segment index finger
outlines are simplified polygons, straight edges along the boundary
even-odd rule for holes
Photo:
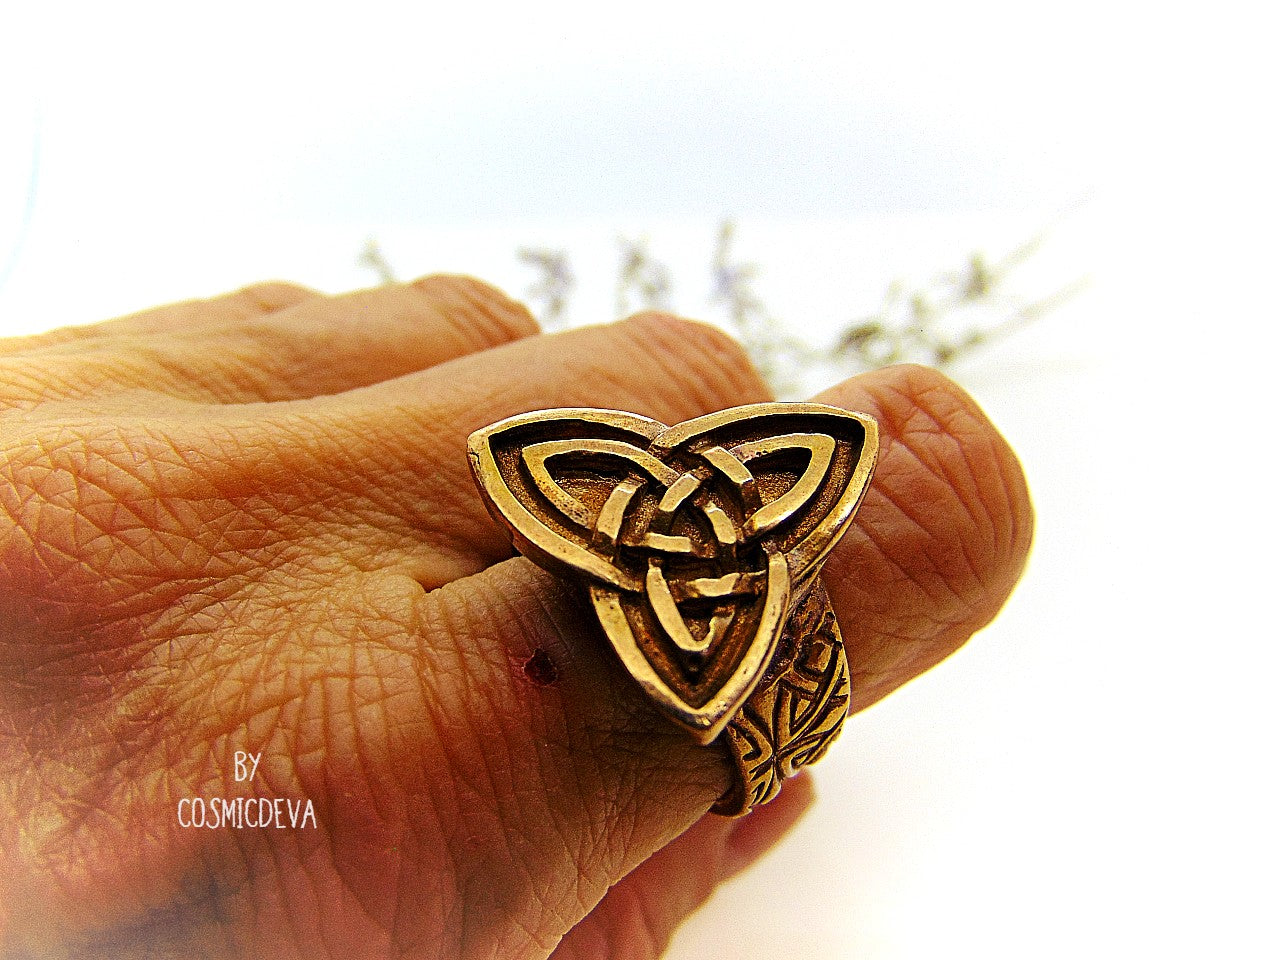
[[[236,291],[211,298],[182,301],[91,324],[62,327],[35,335],[0,338],[0,356],[40,349],[98,341],[108,337],[191,332],[226,324],[271,315],[308,300],[320,297],[315,291],[294,284],[282,282],[267,282],[248,286]]]

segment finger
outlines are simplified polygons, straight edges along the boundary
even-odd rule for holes
[[[270,282],[250,286],[237,291],[212,298],[185,301],[154,308],[98,323],[57,329],[33,336],[0,338],[0,355],[61,347],[65,350],[105,337],[146,335],[160,333],[185,333],[237,323],[274,313],[320,295],[309,289],[288,283]]]
[[[415,576],[430,589],[511,556],[510,540],[493,524],[476,490],[465,453],[467,436],[478,428],[514,414],[548,407],[585,406],[625,409],[671,423],[730,406],[766,399],[769,393],[739,345],[721,331],[707,325],[660,314],[644,314],[623,322],[526,339],[389,382],[306,406],[306,417],[322,437],[324,470],[319,478],[341,491],[320,489],[315,496],[331,506],[340,503],[349,524],[377,529],[380,564],[416,566]],[[297,416],[290,407],[279,416]]]
[[[668,846],[660,850],[615,885],[581,922],[568,933],[554,952],[550,960],[655,960],[662,955],[676,929],[711,896],[719,884],[753,864],[779,843],[810,808],[815,800],[812,778],[802,770],[772,802],[735,821],[708,814]]]
[[[229,326],[213,344],[225,357],[223,375],[214,381],[229,401],[290,400],[333,394],[399,377],[537,333],[537,325],[527,309],[492,286],[464,275],[431,275],[410,283],[390,285],[307,301],[257,324]]]
[[[376,406],[406,407],[410,416],[429,415],[434,422],[454,424],[449,441],[503,417],[551,406],[614,406],[671,423],[732,404],[767,398],[768,391],[740,345],[717,327],[667,314],[648,312],[617,322],[522,341],[391,383],[352,398],[351,411]]]
[[[22,382],[47,383],[45,394],[64,397],[142,389],[181,399],[225,404],[293,400],[341,392],[416,371],[535,332],[536,325],[526,310],[493,288],[467,277],[433,276],[410,284],[387,286],[333,297],[313,296],[274,312],[162,336],[134,335],[106,336],[81,343],[78,350],[20,354],[24,367],[14,372]]]
[[[824,580],[844,633],[853,683],[852,710],[863,709],[945,658],[994,617],[1022,572],[1032,538],[1033,510],[1017,457],[972,398],[935,369],[901,365],[847,381],[818,396],[819,401],[873,414],[880,423],[881,449],[875,477],[855,519],[857,533],[846,538],[824,567]]]
[[[580,597],[519,557],[424,596],[418,605],[429,636],[451,637],[468,651],[460,665],[456,653],[424,668],[424,677],[467,676],[463,689],[438,694],[437,701],[460,714],[436,723],[457,731],[469,716],[485,716],[489,731],[499,730],[505,756],[521,756],[521,769],[493,786],[503,808],[522,811],[531,850],[564,850],[569,862],[528,856],[523,867],[537,884],[573,867],[584,877],[577,894],[597,883],[602,891],[697,820],[730,782],[726,757],[719,745],[703,750],[657,715],[608,652],[608,645]],[[832,554],[824,579],[843,625],[862,706],[915,676],[987,622],[1006,597],[1024,563],[1030,540],[1031,512],[1018,464],[990,422],[962,391],[939,374],[910,367],[884,371],[828,394],[826,399],[852,400],[880,418],[885,447],[864,514]],[[514,666],[540,659],[550,662],[535,673],[555,679],[546,686],[524,683]],[[536,799],[520,785],[538,782]],[[462,776],[481,778],[477,769]]]

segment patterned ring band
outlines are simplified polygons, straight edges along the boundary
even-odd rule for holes
[[[520,415],[479,430],[469,440],[470,464],[490,512],[510,533],[517,549],[539,565],[584,584],[599,622],[620,661],[656,708],[704,744],[719,740],[729,748],[736,781],[713,809],[720,814],[737,816],[774,797],[786,776],[819,758],[839,732],[849,701],[849,675],[839,628],[818,574],[823,562],[849,526],[872,477],[877,451],[877,424],[866,415],[810,403],[761,403],[722,411],[671,426],[634,414],[598,409],[554,409]]]

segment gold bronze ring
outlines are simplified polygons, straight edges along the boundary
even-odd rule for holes
[[[468,439],[471,466],[487,506],[521,553],[552,572],[584,583],[603,631],[624,667],[658,709],[705,745],[717,740],[729,747],[736,782],[712,809],[724,815],[737,816],[774,797],[784,779],[821,756],[840,731],[849,702],[849,676],[841,635],[819,574],[823,562],[850,524],[871,479],[877,452],[877,424],[870,416],[811,403],[762,403],[729,409],[671,426],[635,414],[599,409],[552,409],[516,416],[479,430]]]

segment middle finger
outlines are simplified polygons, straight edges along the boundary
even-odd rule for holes
[[[730,406],[768,399],[768,391],[739,345],[711,326],[660,314],[644,314],[620,323],[525,339],[388,382],[307,403],[285,405],[278,414],[295,417],[301,412],[321,437],[318,447],[322,468],[357,521],[399,538],[399,563],[383,554],[386,565],[413,567],[411,574],[430,589],[511,556],[510,542],[492,522],[475,489],[465,452],[467,436],[477,428],[518,413],[554,407],[603,407],[632,411],[670,424]]]

